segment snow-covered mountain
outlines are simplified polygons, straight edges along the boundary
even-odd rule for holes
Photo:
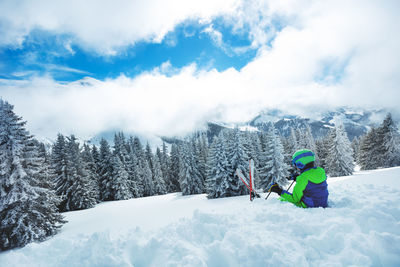
[[[342,107],[333,111],[325,112],[313,112],[308,118],[304,117],[287,114],[279,110],[267,110],[262,112],[248,123],[251,126],[256,127],[263,132],[267,129],[270,122],[274,123],[275,128],[283,135],[287,137],[290,133],[290,128],[305,127],[305,125],[309,124],[315,138],[324,136],[334,125],[334,117],[339,117],[343,122],[346,131],[350,140],[357,136],[363,135],[369,130],[371,126],[377,126],[382,122],[388,111],[383,109],[376,110],[358,109]]]
[[[204,195],[183,196],[179,193],[120,201],[104,202],[91,209],[63,213],[68,221],[59,234],[42,243],[32,243],[23,248],[0,253],[0,266],[183,266],[400,266],[400,205],[400,167],[396,168],[357,172],[353,176],[334,178],[328,178],[329,190],[329,208],[301,209],[289,203],[279,201],[277,195],[271,195],[267,201],[263,198],[250,202],[248,196],[244,196],[210,200]]]
[[[363,135],[369,130],[371,126],[378,126],[383,120],[386,115],[389,111],[382,109],[378,110],[374,110],[347,108],[342,107],[333,111],[316,113],[312,113],[309,118],[290,114],[280,110],[275,109],[263,111],[250,121],[237,124],[229,124],[222,122],[208,122],[206,127],[209,142],[212,142],[214,136],[218,135],[220,131],[227,128],[231,129],[237,126],[240,130],[259,131],[266,131],[270,122],[274,123],[275,128],[284,136],[290,135],[290,128],[304,128],[308,123],[315,138],[325,136],[329,130],[334,126],[333,119],[336,116],[340,117],[343,122],[347,133],[350,140],[357,136]],[[157,146],[161,146],[164,140],[167,144],[182,142],[183,137],[173,137],[145,136],[134,133],[123,132],[127,138],[131,135],[138,136],[143,143],[149,142],[153,147]],[[109,130],[97,134],[84,140],[77,137],[80,143],[87,142],[91,144],[99,145],[101,139],[103,138],[112,144],[116,132],[120,132],[122,130]],[[50,147],[53,141],[46,139],[38,139]],[[393,113],[393,117],[399,126],[400,118]]]
[[[207,133],[210,142],[221,130],[228,128],[231,129],[237,126],[240,130],[261,131],[266,131],[271,123],[273,123],[278,132],[284,136],[289,136],[291,128],[305,128],[306,125],[310,125],[314,137],[317,138],[325,136],[332,127],[334,127],[334,118],[339,117],[342,121],[349,138],[351,140],[366,133],[371,127],[380,125],[389,111],[384,109],[374,110],[348,108],[342,107],[333,111],[325,112],[315,112],[311,114],[309,118],[290,114],[280,110],[275,109],[269,110],[265,110],[248,122],[241,123],[236,125],[228,124],[221,122],[209,122],[207,125]],[[399,117],[393,116],[397,122],[399,125]],[[174,141],[174,139],[165,139],[169,141]]]

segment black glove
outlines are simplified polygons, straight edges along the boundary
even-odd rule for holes
[[[296,181],[296,180],[299,175],[295,170],[291,169],[289,170],[290,176],[286,179],[291,180],[292,180]]]
[[[281,195],[281,194],[283,190],[279,187],[279,185],[275,183],[275,184],[272,185],[268,191],[269,192],[273,192],[279,194],[277,195]]]

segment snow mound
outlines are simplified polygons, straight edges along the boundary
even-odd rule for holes
[[[93,209],[65,214],[70,222],[65,226],[63,232],[45,242],[30,244],[21,249],[17,249],[0,254],[0,266],[270,266],[400,266],[400,167],[382,170],[357,173],[351,177],[329,179],[330,208],[300,209],[289,203],[280,202],[277,198],[257,199],[251,203],[246,196],[223,199],[209,200],[203,195],[183,197],[177,194],[101,204]]]

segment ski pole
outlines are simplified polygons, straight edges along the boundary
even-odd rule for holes
[[[269,196],[272,192],[273,191],[270,191],[265,199],[266,200],[267,200]]]
[[[287,189],[286,191],[290,191],[289,190],[295,181],[294,179],[293,181]]]
[[[293,181],[287,189],[286,191],[288,191],[291,187],[295,181],[293,179]],[[266,200],[267,200],[269,196],[272,192],[273,191],[270,191],[265,199]]]

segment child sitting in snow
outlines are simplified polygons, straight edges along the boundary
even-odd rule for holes
[[[281,196],[281,200],[291,202],[300,207],[306,208],[309,207],[327,207],[328,193],[325,170],[320,167],[315,167],[315,154],[310,150],[304,149],[295,152],[292,158],[292,163],[301,173],[297,176],[292,176],[296,183],[292,194],[280,188],[278,184],[273,184],[268,191],[277,193]]]

